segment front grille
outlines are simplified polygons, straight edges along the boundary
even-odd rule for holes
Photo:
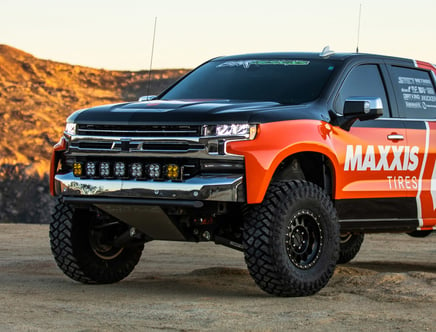
[[[199,137],[201,134],[201,125],[106,125],[84,124],[79,124],[77,130],[77,134],[84,136],[107,136],[130,137]]]
[[[176,141],[168,142],[151,142],[144,140],[121,140],[119,141],[110,142],[102,141],[73,141],[70,145],[70,152],[93,152],[97,151],[110,153],[111,152],[123,152],[156,153],[160,152],[167,153],[185,153],[205,150],[205,145],[193,142],[180,142]]]
[[[106,150],[111,150],[112,148],[113,143],[111,142],[80,142],[76,145],[77,144],[72,144],[73,147],[77,147],[81,149],[87,149]]]

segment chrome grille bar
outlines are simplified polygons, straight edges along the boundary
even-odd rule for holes
[[[90,125],[82,124],[78,126],[77,133],[78,135],[89,136],[127,136],[132,137],[143,136],[147,137],[151,136],[166,137],[178,137],[189,136],[187,137],[199,136],[201,132],[201,126],[179,125],[127,125]]]

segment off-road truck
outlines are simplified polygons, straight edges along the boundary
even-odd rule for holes
[[[436,229],[436,119],[435,66],[428,63],[399,58],[365,54],[339,54],[326,50],[321,53],[276,53],[240,55],[215,58],[198,67],[159,95],[141,98],[140,101],[95,107],[74,112],[67,120],[64,134],[54,148],[51,165],[51,194],[58,197],[50,228],[51,248],[58,266],[68,277],[83,283],[113,283],[125,278],[135,268],[146,242],[156,240],[200,242],[209,241],[243,251],[249,272],[261,289],[277,296],[302,296],[316,293],[327,284],[337,264],[349,262],[358,252],[366,232],[403,232],[415,236],[425,236]]]

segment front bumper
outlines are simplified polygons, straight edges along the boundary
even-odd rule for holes
[[[243,184],[243,176],[239,174],[220,174],[197,176],[180,182],[166,181],[145,181],[127,180],[83,179],[74,177],[72,173],[58,174],[55,177],[54,186],[55,194],[64,196],[101,197],[131,198],[152,199],[179,200],[214,201],[229,202],[246,202],[245,186]]]

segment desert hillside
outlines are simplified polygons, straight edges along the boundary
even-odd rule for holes
[[[52,147],[61,136],[67,116],[75,110],[101,104],[135,100],[140,96],[148,94],[157,94],[188,71],[184,69],[153,70],[150,77],[147,70],[137,72],[96,69],[39,59],[27,53],[6,45],[0,45],[0,217],[0,221],[47,222],[49,217],[47,211],[52,202],[48,194],[48,180],[47,176]]]
[[[149,72],[145,71],[134,72],[124,71],[112,71],[96,69],[39,59],[27,53],[6,45],[0,45],[0,117],[2,125],[0,127],[0,164],[22,164],[28,166],[28,172],[37,171],[41,176],[47,169],[52,145],[57,142],[62,132],[65,122],[65,118],[74,110],[104,103],[113,103],[130,100],[136,100],[139,96],[147,94]],[[149,93],[155,95],[188,71],[183,69],[152,71]]]

